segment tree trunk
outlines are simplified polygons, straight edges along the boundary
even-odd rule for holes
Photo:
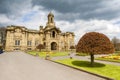
[[[94,64],[94,54],[90,54],[91,58],[91,66],[95,65]]]

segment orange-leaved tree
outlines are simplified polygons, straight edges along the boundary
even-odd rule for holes
[[[107,36],[101,33],[95,32],[91,32],[87,33],[84,35],[82,37],[79,41],[76,47],[76,52],[79,52],[86,53],[90,54],[91,58],[91,66],[93,66],[94,62],[94,54],[107,54],[114,53],[114,46],[113,45]]]

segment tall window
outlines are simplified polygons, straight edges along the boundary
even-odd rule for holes
[[[32,45],[32,42],[31,41],[27,41],[27,45],[30,46]]]
[[[35,41],[35,46],[39,45],[38,44],[38,41]]]
[[[51,23],[53,23],[53,20],[51,16]]]
[[[15,45],[18,46],[20,45],[20,40],[15,40]]]
[[[55,31],[52,31],[52,37],[55,38]]]
[[[44,42],[44,46],[46,47],[46,42]]]

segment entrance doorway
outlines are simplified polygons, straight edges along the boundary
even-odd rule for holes
[[[52,42],[51,45],[51,50],[57,50],[57,43],[56,42]]]

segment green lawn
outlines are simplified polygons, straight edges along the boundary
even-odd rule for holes
[[[36,53],[38,52],[34,51],[29,51],[26,53],[36,56]]]
[[[82,61],[73,59],[65,59],[63,60],[57,60],[56,62],[62,63],[76,68],[81,69],[92,72],[98,74],[112,78],[114,78],[116,80],[120,80],[120,66],[111,65],[105,64],[95,63],[94,67],[92,67],[90,66],[90,62],[86,61]]]
[[[68,54],[68,52],[50,52],[49,53],[50,57],[63,56],[67,56]],[[37,55],[39,55],[41,57],[45,57],[47,55],[45,54],[49,52],[44,52],[32,51],[30,51],[26,53],[36,56]]]
[[[76,56],[89,56],[89,54],[85,53],[77,53]]]

